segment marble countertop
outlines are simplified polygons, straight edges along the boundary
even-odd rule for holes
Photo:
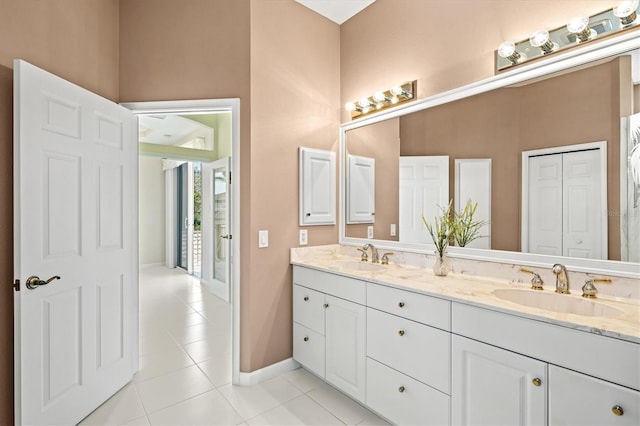
[[[359,257],[346,255],[332,245],[291,250],[291,264],[312,268],[424,294],[532,319],[640,344],[640,300],[598,295],[598,299],[586,299],[582,297],[580,289],[572,289],[572,295],[558,295],[548,286],[542,291],[552,297],[572,298],[576,304],[594,303],[605,310],[610,310],[606,306],[616,309],[616,316],[590,316],[567,313],[526,306],[497,297],[493,291],[510,288],[539,293],[530,289],[529,283],[513,282],[488,277],[470,276],[452,273],[445,277],[434,276],[431,268],[391,262],[387,265],[374,265],[361,267]]]

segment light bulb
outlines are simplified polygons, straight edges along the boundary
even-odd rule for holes
[[[362,97],[358,102],[358,103],[361,107],[365,108],[369,107],[370,103],[369,99],[366,97]]]
[[[571,20],[567,25],[567,30],[572,33],[576,35],[576,41],[580,42],[584,42],[594,38],[597,36],[597,32],[595,30],[588,27],[589,21],[589,17],[576,17]]]
[[[398,103],[399,101],[399,100],[397,96],[393,96],[391,99],[391,103],[394,104]]]
[[[548,31],[539,31],[535,33],[530,37],[530,42],[532,46],[536,47],[540,47],[542,46],[549,41],[549,35]]]
[[[402,87],[398,86],[391,88],[391,93],[396,96],[397,96],[403,93]]]
[[[511,41],[506,41],[502,43],[501,43],[498,48],[498,55],[504,58],[507,58],[512,55],[515,51],[515,43]]]
[[[620,19],[622,25],[629,25],[633,23],[636,19],[637,15],[636,11],[640,3],[640,0],[628,0],[622,2],[616,7],[613,8],[613,14]]]
[[[540,48],[543,52],[543,54],[547,54],[552,52],[558,48],[558,44],[554,43],[549,40],[549,32],[545,30],[539,31],[533,34],[530,38],[530,42],[532,46]]]
[[[356,110],[356,106],[355,103],[351,102],[347,102],[345,105],[345,109],[348,111],[352,111]]]
[[[567,29],[572,33],[578,33],[583,32],[586,28],[589,22],[589,18],[587,17],[576,17],[578,18],[573,18],[567,25]]]
[[[376,92],[373,97],[376,101],[381,102],[385,100],[386,98],[386,94],[385,96],[384,92]]]
[[[511,41],[505,41],[499,45],[497,52],[499,56],[507,59],[513,64],[519,63],[526,59],[526,55],[517,52],[515,47],[515,43]]]

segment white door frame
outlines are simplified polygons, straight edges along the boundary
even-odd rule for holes
[[[522,208],[521,213],[521,251],[528,250],[529,244],[528,226],[529,220],[529,158],[536,156],[562,153],[595,149],[600,149],[600,170],[602,170],[601,177],[601,205],[605,208],[602,212],[601,219],[601,227],[603,235],[602,242],[602,252],[606,260],[608,251],[608,218],[606,213],[607,205],[607,141],[599,141],[587,143],[547,148],[522,152],[522,173],[521,192],[522,196],[521,201]]]
[[[231,235],[233,236],[231,252],[231,292],[232,314],[232,384],[240,384],[240,98],[226,98],[224,99],[187,100],[139,102],[122,103],[123,106],[131,110],[135,114],[166,114],[197,113],[201,114],[214,113],[222,111],[228,111],[232,113],[232,150],[231,171],[233,179],[231,202]]]

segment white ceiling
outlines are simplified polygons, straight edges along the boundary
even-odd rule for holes
[[[355,15],[374,2],[376,0],[295,0],[299,3],[313,10],[340,25]]]

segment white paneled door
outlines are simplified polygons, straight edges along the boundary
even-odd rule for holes
[[[15,394],[16,424],[75,424],[96,408],[131,379],[137,367],[138,258],[137,235],[137,167],[136,120],[129,110],[23,61],[17,59],[14,64],[14,268],[20,287],[15,293]]]

